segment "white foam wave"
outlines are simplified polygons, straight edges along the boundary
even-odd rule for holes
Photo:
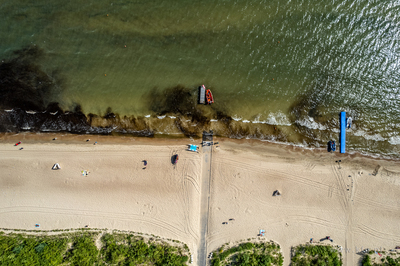
[[[326,127],[322,125],[319,123],[315,122],[313,118],[312,117],[308,117],[301,120],[298,120],[296,121],[299,125],[312,129],[326,130]]]
[[[210,122],[217,122],[219,120],[215,119],[210,119]]]
[[[6,112],[11,112],[15,110],[12,109],[10,110],[3,110]]]
[[[400,143],[400,136],[392,136],[394,137],[389,137],[391,138],[387,141],[391,144],[394,145],[399,145]]]
[[[275,113],[270,113],[268,116],[267,120],[265,122],[266,124],[277,125],[281,125],[290,126],[291,124],[289,120],[285,114],[279,111]]]
[[[245,123],[249,123],[251,121],[247,120],[244,120],[241,122]]]
[[[36,111],[26,111],[26,113],[31,114],[36,114]]]
[[[158,119],[163,119],[167,116],[165,115],[163,116],[157,116]]]
[[[379,133],[371,135],[368,135],[367,132],[366,132],[362,130],[358,130],[353,134],[356,136],[360,136],[368,140],[383,141],[387,140],[379,134]]]
[[[260,121],[261,114],[260,114],[252,121],[251,122],[251,123],[256,124],[264,124],[267,122],[265,121]]]
[[[175,116],[169,116],[169,118],[173,119],[177,119],[176,118]]]
[[[233,117],[232,115],[232,119],[236,121],[240,121],[244,118],[238,117],[236,116],[238,115],[234,115]]]
[[[143,117],[148,118],[152,115],[146,115]]]

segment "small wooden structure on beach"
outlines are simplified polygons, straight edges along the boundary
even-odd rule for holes
[[[213,132],[211,129],[209,132],[205,131],[203,131],[202,140],[202,146],[207,146],[214,145],[213,140]]]

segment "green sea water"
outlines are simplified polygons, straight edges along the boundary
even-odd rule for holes
[[[349,148],[356,151],[396,156],[400,147],[399,118],[399,57],[400,1],[352,0],[289,1],[274,0],[264,1],[234,0],[172,1],[36,1],[3,0],[0,4],[0,58],[7,60],[14,56],[14,51],[33,45],[44,51],[44,56],[37,62],[45,72],[58,78],[60,90],[53,93],[47,101],[58,101],[64,109],[72,109],[79,103],[84,113],[104,114],[108,108],[121,115],[149,116],[159,133],[180,133],[167,116],[162,123],[153,105],[158,101],[154,96],[163,97],[165,91],[178,85],[188,88],[195,95],[199,85],[203,84],[212,89],[215,102],[209,115],[212,120],[210,128],[230,137],[253,137],[313,147],[323,146],[328,140],[337,138],[339,124],[338,113],[345,110],[353,119],[354,127],[349,133]],[[243,134],[224,132],[218,122],[217,111],[234,118],[235,127],[243,127]],[[267,124],[278,128],[279,134],[275,135],[264,128]]]

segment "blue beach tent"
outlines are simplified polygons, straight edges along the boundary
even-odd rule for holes
[[[197,150],[198,146],[196,145],[189,144],[189,146],[188,150],[190,151],[197,152]]]

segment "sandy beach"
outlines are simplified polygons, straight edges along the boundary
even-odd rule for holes
[[[206,248],[201,254],[210,252],[226,243],[233,243],[257,236],[259,229],[265,229],[265,240],[273,240],[280,244],[285,259],[283,265],[289,265],[291,246],[308,242],[312,238],[317,242],[329,235],[333,240],[332,244],[343,246],[343,265],[356,265],[361,257],[358,253],[362,248],[389,250],[400,244],[400,162],[370,158],[354,154],[335,154],[255,141],[236,141],[218,138],[219,144],[197,153],[186,151],[186,144],[199,144],[201,140],[179,139],[147,139],[120,137],[35,134],[29,135],[1,135],[0,140],[0,182],[2,190],[0,196],[0,228],[35,230],[35,224],[40,224],[40,230],[45,230],[90,227],[135,231],[180,240],[188,245],[193,254],[195,266],[204,264],[198,253],[204,243]],[[171,164],[171,157],[179,153],[178,165]],[[60,163],[61,170],[51,170],[55,163]],[[281,196],[271,196],[275,190],[280,190]],[[17,141],[23,141],[19,146],[13,146]],[[82,176],[83,169],[91,173]],[[148,164],[145,170],[143,160],[147,160]]]

